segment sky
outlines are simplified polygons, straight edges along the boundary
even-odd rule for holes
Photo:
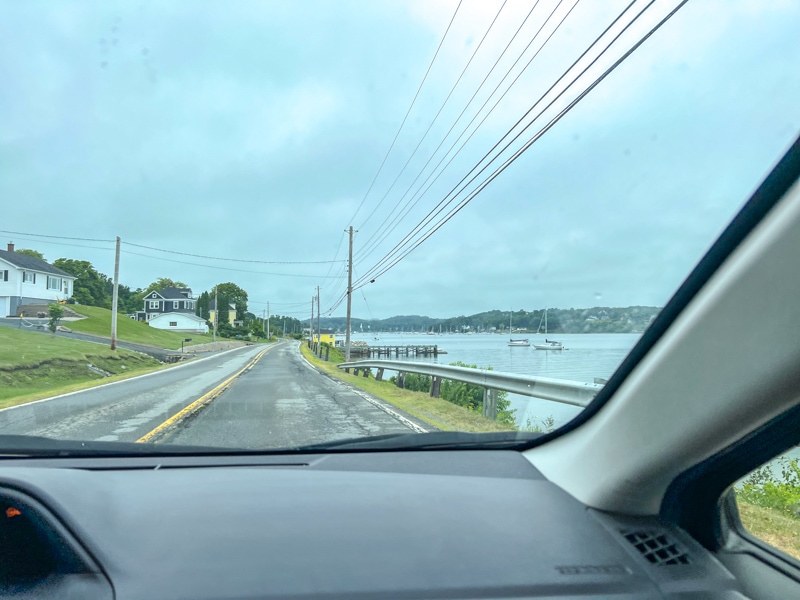
[[[800,3],[691,0],[584,97],[586,89],[678,5],[678,1],[507,0],[199,1],[1,1],[0,40],[0,240],[40,251],[50,262],[60,257],[88,260],[102,273],[113,274],[115,237],[121,237],[120,282],[136,289],[164,276],[187,283],[196,294],[229,280],[248,291],[251,312],[307,317],[318,285],[322,314],[345,315],[347,227],[355,227],[353,315],[364,319],[410,314],[445,317],[491,310],[647,305],[662,307],[800,131]],[[390,254],[420,224],[434,227],[527,142],[529,147],[411,253]]]

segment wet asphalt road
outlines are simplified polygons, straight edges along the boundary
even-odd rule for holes
[[[242,448],[288,447],[363,436],[414,432],[414,426],[428,427],[390,407],[314,369],[300,356],[297,342],[283,342],[272,346],[252,368],[239,376],[229,388],[189,418],[177,422],[155,440],[160,443]],[[231,350],[152,374],[0,411],[0,434],[21,434],[73,440],[136,441],[247,365],[265,346],[251,346]]]
[[[377,400],[370,402],[352,388],[317,371],[301,357],[297,343],[285,343],[266,353],[252,369],[238,378],[233,386],[164,439],[165,443],[251,448],[286,448],[350,438],[397,433],[414,433],[413,428],[378,406],[400,413]],[[419,425],[428,428],[407,415],[400,415]]]

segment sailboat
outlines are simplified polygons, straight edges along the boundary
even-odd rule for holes
[[[565,350],[564,346],[560,342],[553,340],[549,340],[546,338],[544,344],[534,344],[534,348],[538,350]],[[545,337],[547,334],[547,307],[544,312]],[[541,328],[541,319],[539,328]],[[539,333],[538,329],[536,333]]]
[[[514,340],[513,338],[509,338],[508,346],[512,346],[529,347],[530,344],[528,339],[524,339]],[[510,334],[513,331],[512,326],[512,321],[513,309],[509,316],[509,330]]]

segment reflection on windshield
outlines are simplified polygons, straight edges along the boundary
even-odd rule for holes
[[[436,3],[205,3],[66,5],[3,1],[13,58],[0,66],[8,94],[0,98],[6,125],[0,144],[4,242],[0,248],[0,434],[10,446],[43,440],[261,450],[301,448],[369,438],[382,445],[442,431],[482,434],[485,444],[514,443],[565,425],[599,392],[692,268],[799,132],[800,7],[790,5],[668,0],[601,3],[468,0]],[[475,438],[454,436],[442,444],[475,444]]]

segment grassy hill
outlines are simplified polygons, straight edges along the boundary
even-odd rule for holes
[[[213,334],[180,333],[152,328],[146,323],[135,321],[123,315],[119,315],[117,323],[117,336],[119,340],[150,345],[170,349],[179,349],[183,340],[191,337],[192,341],[184,344],[189,345],[212,342]],[[110,338],[111,324],[111,309],[79,305],[70,305],[69,309],[88,318],[77,321],[63,322],[64,325],[77,332]]]
[[[162,367],[160,363],[149,356],[124,350],[111,351],[106,345],[4,327],[0,327],[0,408],[83,388]],[[112,373],[113,377],[106,377],[88,368],[89,364],[104,371]]]

